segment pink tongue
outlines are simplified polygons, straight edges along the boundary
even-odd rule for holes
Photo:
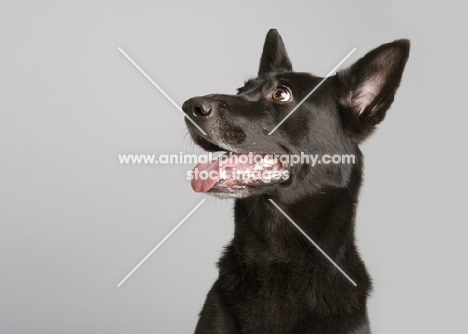
[[[196,165],[193,171],[194,173],[192,176],[191,185],[195,192],[206,192],[213,188],[218,181],[220,173],[223,169],[228,168],[235,168],[239,170],[245,169],[253,165],[250,163],[241,163],[237,161],[236,157],[239,158],[239,155],[231,155],[228,161],[224,160],[221,167],[218,159],[212,161],[208,163],[200,163]],[[212,174],[216,177],[212,178],[208,177],[203,177],[203,180],[199,175],[201,171],[206,171],[207,176],[213,171],[217,172]],[[198,173],[195,172],[198,168]]]
[[[219,178],[212,178],[208,177],[205,179],[201,179],[200,176],[196,177],[197,174],[194,174],[190,184],[195,192],[206,192],[210,190],[215,185]],[[216,171],[218,174],[217,176],[219,177],[219,161],[216,159],[209,163],[200,163],[196,165],[193,171],[198,170],[198,172],[205,171],[209,174],[212,171]],[[211,173],[214,174],[216,173]]]

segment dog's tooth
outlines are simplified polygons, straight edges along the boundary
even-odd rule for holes
[[[255,171],[258,171],[263,169],[263,166],[259,163],[261,162],[257,162],[253,167],[254,172]]]
[[[270,167],[274,165],[275,163],[275,159],[271,156],[267,155],[259,162],[261,166],[266,167]]]
[[[271,165],[269,162],[263,159],[258,163],[263,167],[270,167]]]

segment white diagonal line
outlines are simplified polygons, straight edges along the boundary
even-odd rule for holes
[[[324,77],[312,91],[302,100],[283,118],[281,122],[272,129],[268,134],[269,135],[270,135],[285,121],[295,112],[297,108],[298,108],[321,86],[326,79],[336,72],[337,68],[343,64],[346,60],[356,49],[355,47],[351,52],[349,52],[347,56],[329,72],[326,77]]]
[[[152,254],[173,234],[198,208],[199,207],[203,204],[206,199],[204,199],[184,218],[183,218],[181,222],[174,227],[171,231],[162,241],[158,243],[156,247],[155,246],[148,255],[144,258],[140,262],[120,283],[116,286],[118,287],[127,280],[127,278],[131,276]]]
[[[162,88],[153,81],[127,54],[119,47],[118,48],[118,49],[135,67],[153,84],[170,102],[182,113],[184,117],[187,117],[192,124],[202,133],[205,135],[207,134],[188,116],[162,89]]]
[[[357,286],[357,284],[339,267],[311,238],[293,221],[272,199],[268,199],[288,220],[306,237],[323,255],[341,272],[354,286]]]

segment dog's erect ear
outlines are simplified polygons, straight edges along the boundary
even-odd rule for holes
[[[281,72],[292,71],[292,66],[287,54],[284,44],[281,37],[276,29],[271,29],[267,34],[264,45],[260,65],[258,76],[270,72]]]
[[[377,124],[384,119],[386,112],[393,102],[395,93],[400,83],[404,68],[409,55],[410,44],[408,40],[398,40],[391,43],[385,44],[371,51],[346,70],[337,73],[338,85],[339,85],[338,96],[338,103],[341,107],[345,126],[351,133],[354,138],[359,142],[366,138],[373,130]]]

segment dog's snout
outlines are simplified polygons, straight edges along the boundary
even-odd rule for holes
[[[211,115],[213,111],[213,103],[214,102],[199,98],[193,98],[188,100],[183,104],[182,108],[185,113],[189,116],[202,117],[206,117]]]

